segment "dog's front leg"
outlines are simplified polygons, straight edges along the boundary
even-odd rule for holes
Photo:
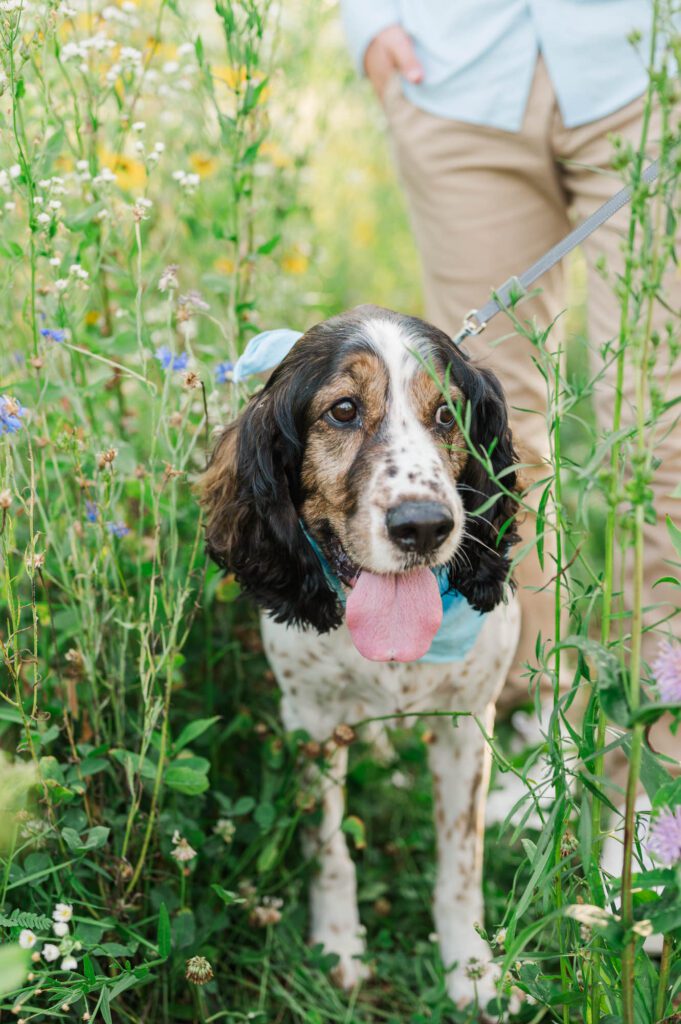
[[[491,956],[488,946],[475,930],[475,924],[484,925],[484,911],[482,893],[482,865],[484,830],[484,808],[490,769],[490,753],[476,722],[470,718],[460,718],[456,728],[451,720],[440,718],[433,730],[433,740],[429,748],[429,761],[432,774],[438,851],[438,865],[434,904],[434,916],[443,963],[448,973],[447,985],[450,996],[460,1007],[476,1000],[482,1011],[495,994],[495,971],[489,963]],[[491,704],[483,718],[487,729],[492,729],[494,709]]]
[[[323,774],[316,768],[311,769],[315,774],[322,811],[320,826],[306,830],[306,846],[308,853],[316,856],[320,868],[312,881],[310,893],[311,942],[322,944],[327,951],[338,954],[340,961],[333,970],[334,980],[344,988],[350,988],[369,974],[366,965],[356,958],[365,951],[358,910],[355,866],[350,856],[342,826],[345,800],[344,789],[348,755],[346,748],[337,748],[331,756],[327,772]]]

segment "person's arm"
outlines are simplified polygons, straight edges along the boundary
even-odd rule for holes
[[[416,83],[423,81],[423,69],[415,54],[410,37],[397,21],[397,3],[393,0],[379,0],[370,4],[365,0],[342,0],[341,6],[346,33],[351,53],[360,72],[366,74],[380,99],[390,78],[397,71],[409,82]]]

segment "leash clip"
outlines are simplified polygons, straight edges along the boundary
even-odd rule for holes
[[[463,329],[467,335],[475,336],[481,333],[487,327],[487,322],[478,320],[478,309],[471,309],[465,316],[462,323]]]

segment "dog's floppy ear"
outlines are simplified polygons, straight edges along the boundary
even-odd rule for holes
[[[502,484],[505,491],[517,493],[518,485],[517,473],[510,468],[518,462],[511,435],[505,398],[497,378],[489,369],[469,366],[474,376],[466,389],[470,410],[470,440],[476,451],[490,453],[491,477],[483,463],[470,453],[459,481],[460,493],[466,512],[466,535],[450,571],[450,580],[453,587],[465,596],[473,607],[482,612],[489,611],[501,602],[510,570],[509,549],[519,538],[513,520],[518,510],[518,502],[512,495],[500,493]],[[498,498],[482,511],[476,512],[496,494]]]
[[[209,465],[200,482],[201,498],[207,517],[206,538],[208,554],[225,570],[233,573],[245,591],[278,621],[313,626],[321,632],[334,628],[342,621],[336,596],[327,583],[318,559],[302,530],[294,502],[302,448],[289,395],[279,393],[290,389],[272,382],[253,398],[239,419],[225,430],[218,442]]]

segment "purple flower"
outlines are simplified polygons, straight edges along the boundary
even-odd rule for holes
[[[167,370],[180,371],[187,368],[189,357],[187,353],[182,353],[174,357],[168,346],[161,346],[156,350],[155,357],[160,363],[163,369]]]
[[[659,694],[664,703],[676,703],[681,702],[681,645],[675,645],[667,641],[661,644],[657,657],[651,666],[652,671]]]
[[[63,329],[43,328],[40,331],[41,336],[49,339],[55,342],[60,343],[64,342],[67,333]]]
[[[668,808],[661,810],[656,817],[652,824],[646,848],[665,866],[671,866],[681,860],[681,805],[676,807],[673,811]]]
[[[93,523],[97,521],[98,513],[98,507],[95,501],[90,500],[86,500],[86,518],[88,521]]]
[[[122,520],[117,522],[109,522],[106,524],[109,532],[116,538],[122,538],[130,533],[130,529]]]
[[[233,381],[233,375],[234,363],[227,361],[219,363],[216,367],[216,378],[218,385]]]
[[[22,426],[21,418],[26,412],[17,399],[4,395],[0,395],[0,437],[4,434],[16,433]]]

